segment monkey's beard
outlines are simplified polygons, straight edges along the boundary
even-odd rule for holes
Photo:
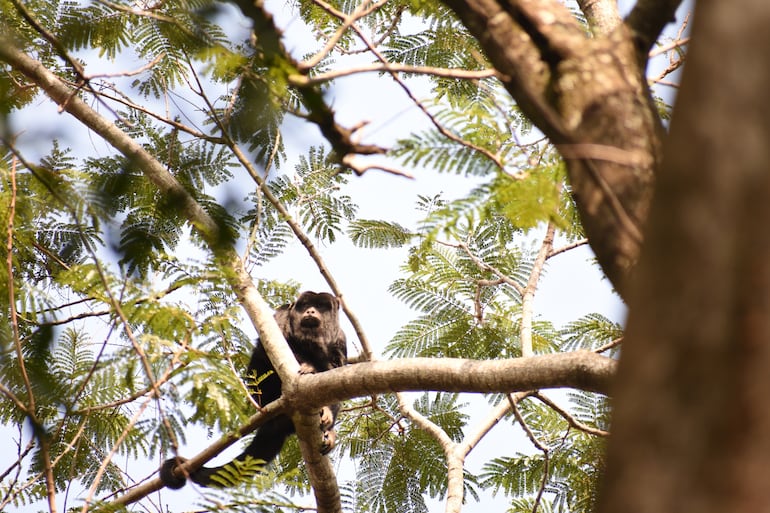
[[[321,320],[316,317],[310,316],[306,316],[301,319],[300,323],[300,327],[305,330],[314,330],[318,328],[321,324]]]
[[[290,338],[291,338],[290,344],[295,352],[304,353],[308,352],[315,353],[320,350],[325,353],[325,346],[332,342],[336,332],[332,333],[322,321],[316,318],[306,318],[299,322],[294,328]]]

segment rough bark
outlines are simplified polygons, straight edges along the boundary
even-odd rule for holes
[[[659,163],[661,131],[660,120],[653,106],[645,78],[646,50],[643,46],[647,40],[655,40],[664,24],[659,19],[670,19],[679,1],[658,2],[660,11],[652,22],[643,24],[620,23],[615,9],[600,1],[581,1],[593,30],[593,37],[587,33],[562,3],[550,0],[445,0],[481,44],[495,67],[502,75],[504,84],[521,109],[556,145],[566,160],[572,189],[591,245],[606,274],[622,296],[626,294],[629,275],[636,263],[641,242],[641,228],[645,221],[654,183],[654,171]]]
[[[691,46],[648,225],[646,240],[630,305],[631,313],[619,371],[607,473],[598,511],[603,513],[728,512],[767,511],[770,506],[770,457],[770,409],[767,405],[770,388],[770,275],[770,102],[766,101],[770,85],[770,31],[770,4],[764,0],[743,0],[732,2],[699,2],[695,10]]]
[[[650,99],[643,68],[639,66],[637,52],[631,33],[625,25],[620,25],[613,33],[586,41],[582,48],[559,64],[556,86],[560,113],[572,137],[568,143],[558,146],[567,163],[570,183],[589,241],[605,272],[621,295],[626,296],[628,278],[636,263],[642,239],[641,230],[646,218],[654,184],[654,171],[659,163],[661,131],[660,121]]]

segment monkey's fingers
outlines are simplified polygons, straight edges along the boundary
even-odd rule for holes
[[[311,374],[316,372],[316,371],[315,367],[308,363],[304,362],[302,362],[301,364],[300,362],[300,367],[299,374]]]

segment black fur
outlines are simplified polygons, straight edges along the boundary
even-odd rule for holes
[[[338,323],[339,300],[331,294],[305,291],[301,294],[294,303],[280,307],[275,313],[275,318],[282,332],[299,363],[301,373],[321,372],[345,365],[347,357],[346,339]],[[250,445],[235,460],[242,461],[249,457],[268,463],[276,457],[288,436],[296,431],[289,416],[281,415],[268,421],[259,428]],[[253,398],[261,407],[281,397],[281,382],[271,363],[259,339],[252,354],[247,373]],[[320,409],[320,427],[325,435],[321,451],[325,455],[334,447],[336,436],[333,427],[340,408],[338,403]],[[168,488],[178,489],[184,486],[186,478],[175,476],[174,471],[177,464],[186,461],[181,457],[166,460],[160,468],[160,478]],[[198,484],[205,486],[216,486],[211,477],[224,467],[203,467],[190,474],[190,478]],[[255,381],[268,373],[268,376],[255,385]]]

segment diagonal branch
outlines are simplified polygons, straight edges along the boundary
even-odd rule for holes
[[[189,459],[174,469],[175,474],[185,475],[195,471],[237,441],[252,432],[266,421],[286,411],[286,401],[280,397],[279,399],[265,406],[235,433],[226,434],[195,456]],[[164,487],[160,479],[156,478],[131,489],[110,503],[115,506],[125,506],[138,501],[152,493]],[[317,431],[318,427],[316,420],[315,428]]]
[[[385,149],[375,145],[361,144],[355,141],[356,128],[346,128],[336,123],[333,110],[326,103],[321,88],[312,84],[295,86],[308,112],[307,119],[317,125],[342,162],[345,156],[352,154],[368,155],[385,153]],[[306,71],[293,59],[283,45],[280,31],[275,24],[273,18],[264,8],[264,0],[236,0],[234,2],[253,23],[253,28],[268,65],[272,71],[278,73],[288,83],[292,75],[305,75]]]
[[[2,40],[0,44],[0,59],[25,75],[42,89],[67,112],[98,134],[138,167],[159,190],[170,199],[169,204],[176,205],[180,214],[186,218],[208,245],[222,266],[230,270],[228,274],[231,286],[262,339],[271,362],[284,383],[291,383],[298,375],[299,365],[285,341],[268,305],[258,292],[246,270],[231,240],[225,237],[226,230],[222,230],[217,223],[162,164],[131,137],[90,107],[53,73],[46,69],[44,65],[15,48],[10,41]]]
[[[502,75],[501,80],[524,114],[532,120],[551,141],[557,143],[568,142],[566,130],[556,110],[545,101],[551,78],[551,72],[540,51],[530,36],[496,0],[443,0],[446,5],[450,7],[469,30],[480,42],[486,54],[494,66]]]
[[[683,0],[639,0],[626,19],[626,23],[633,32],[638,45],[639,57],[641,62],[646,62],[649,51],[667,24],[674,21],[676,11]]]
[[[176,206],[179,213],[187,219],[208,245],[221,263],[233,271],[230,280],[235,292],[261,336],[267,340],[266,347],[280,376],[289,378],[297,374],[299,367],[286,343],[283,348],[274,342],[283,338],[280,330],[274,320],[269,306],[260,295],[243,267],[232,241],[225,237],[226,230],[222,230],[216,220],[210,216],[184,187],[161,163],[130,136],[90,107],[53,73],[46,69],[44,65],[15,48],[9,40],[2,40],[0,44],[0,59],[22,73],[44,90],[46,94],[66,111],[109,143],[140,169],[149,180]]]

